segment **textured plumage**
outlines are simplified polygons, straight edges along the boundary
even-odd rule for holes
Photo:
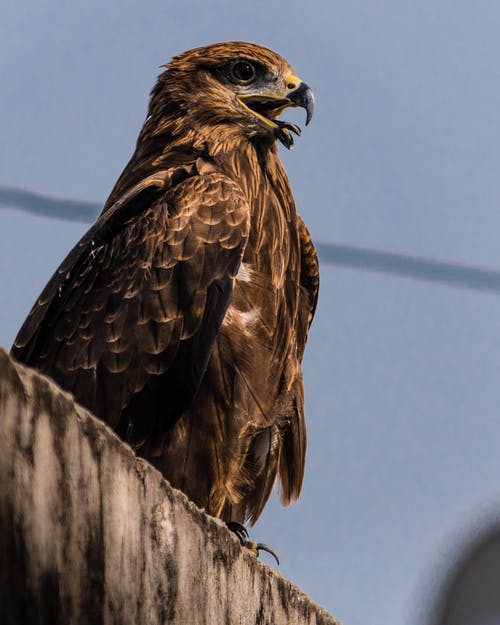
[[[232,42],[192,50],[175,57],[160,76],[152,94],[148,115],[131,159],[114,188],[98,220],[67,257],[39,297],[12,347],[13,356],[49,375],[110,426],[201,507],[225,520],[256,521],[279,474],[284,504],[299,496],[303,477],[306,442],[301,365],[308,330],[316,304],[318,285],[317,259],[309,233],[297,213],[287,179],[277,154],[276,138],[289,147],[297,127],[275,119],[286,106],[304,106],[311,115],[312,93],[295,77],[290,66],[274,52],[252,44]]]

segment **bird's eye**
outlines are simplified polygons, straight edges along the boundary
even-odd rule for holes
[[[235,79],[243,83],[247,83],[254,79],[256,74],[255,67],[254,69],[253,65],[245,61],[238,61],[232,68],[232,74]]]

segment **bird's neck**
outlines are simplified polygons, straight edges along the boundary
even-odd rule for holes
[[[145,122],[137,141],[135,152],[117,182],[106,204],[104,211],[132,187],[157,172],[179,168],[194,169],[199,159],[210,162],[241,186],[249,200],[258,196],[260,189],[270,181],[286,178],[277,151],[276,140],[272,137],[248,137],[240,127],[234,124],[222,123],[216,125],[203,121],[193,120],[186,116],[180,124],[178,112],[175,108],[170,109],[163,108],[161,116],[153,109]]]

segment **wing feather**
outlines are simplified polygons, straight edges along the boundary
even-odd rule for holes
[[[304,473],[307,439],[304,412],[304,396],[301,363],[307,338],[308,331],[314,315],[317,303],[319,286],[319,268],[317,256],[311,236],[301,217],[298,215],[298,229],[300,245],[300,261],[298,311],[295,328],[296,344],[296,355],[291,377],[293,381],[290,391],[287,395],[285,403],[292,407],[287,411],[289,415],[288,425],[283,432],[282,447],[279,460],[279,473],[281,488],[281,500],[286,505],[300,496]]]
[[[69,254],[40,296],[19,333],[12,350],[15,357],[55,378],[61,386],[73,391],[77,399],[113,426],[127,431],[130,440],[139,446],[169,429],[197,391],[205,370],[215,337],[230,300],[234,277],[239,267],[249,230],[249,206],[239,187],[224,175],[212,171],[206,174],[188,177],[167,190],[156,189],[153,199],[148,185],[139,185],[139,193],[127,193],[127,201],[117,200],[118,208],[111,206]],[[146,416],[138,397],[152,396],[159,391],[154,410]],[[157,174],[154,181],[168,178]]]

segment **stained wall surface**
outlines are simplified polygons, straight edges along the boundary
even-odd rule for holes
[[[285,624],[338,625],[336,621],[273,569],[262,564],[236,540],[220,521],[210,518],[169,485],[157,471],[141,459],[106,426],[73,401],[72,397],[43,376],[12,361],[6,352],[0,349],[0,611],[2,625],[110,624],[132,625],[189,624]]]

